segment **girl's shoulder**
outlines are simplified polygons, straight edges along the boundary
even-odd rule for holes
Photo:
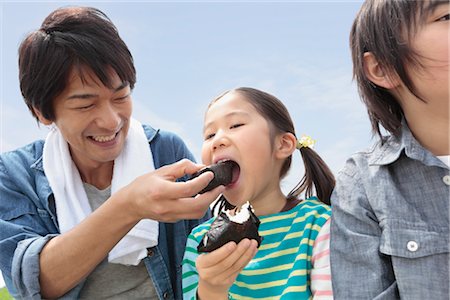
[[[313,197],[308,198],[301,201],[299,203],[295,208],[298,210],[307,211],[314,211],[320,214],[331,215],[331,207],[328,205],[320,201],[317,197],[313,196]]]

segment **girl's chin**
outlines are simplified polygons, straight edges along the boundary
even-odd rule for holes
[[[227,196],[224,192],[223,196],[224,195],[228,202],[229,203],[234,206],[239,207],[240,207],[248,201],[243,201],[243,200],[235,196],[234,197],[232,196],[227,197]]]

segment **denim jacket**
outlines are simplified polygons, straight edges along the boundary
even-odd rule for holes
[[[450,182],[449,167],[418,143],[404,122],[400,139],[390,136],[382,143],[377,143],[371,151],[358,153],[348,160],[345,167],[338,175],[336,187],[332,195],[331,250],[331,266],[334,297],[340,299],[449,299],[449,218]]]
[[[11,152],[0,154],[0,267],[8,289],[14,298],[35,299],[40,299],[39,270],[39,254],[45,244],[52,238],[60,234],[56,214],[54,198],[51,189],[43,171],[42,156],[44,141],[37,141],[24,147]],[[159,223],[159,241],[157,246],[148,249],[148,255],[144,260],[150,276],[160,299],[182,299],[181,280],[182,273],[181,268],[186,240],[192,228],[211,218],[209,212],[200,220],[181,221],[174,223]],[[171,133],[157,130],[148,126],[144,126],[153,156],[155,168],[172,163],[184,158],[194,160],[193,156],[179,137]],[[82,282],[62,297],[64,299],[77,299],[84,283]]]

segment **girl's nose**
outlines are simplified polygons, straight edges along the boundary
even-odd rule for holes
[[[214,139],[212,145],[213,150],[216,150],[220,148],[226,147],[228,144],[228,140],[226,136],[222,131],[219,131],[215,134]]]

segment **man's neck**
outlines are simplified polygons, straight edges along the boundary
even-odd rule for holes
[[[80,175],[82,181],[89,184],[94,186],[99,189],[104,189],[111,185],[114,161],[109,163],[106,163],[95,166],[91,166],[87,167],[85,166],[81,167],[77,165]]]

